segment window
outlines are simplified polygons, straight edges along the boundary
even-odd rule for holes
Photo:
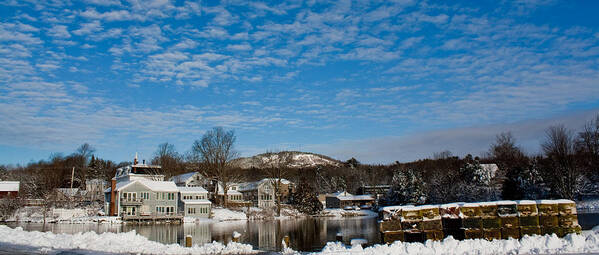
[[[196,208],[188,208],[188,214],[196,214]]]
[[[167,199],[170,200],[174,200],[175,198],[175,193],[166,193],[167,195]]]
[[[140,195],[141,199],[148,200],[150,199],[150,193],[148,192],[141,192]]]
[[[136,201],[137,199],[137,193],[135,192],[124,192],[123,194],[122,192],[123,199],[127,201]]]
[[[131,216],[137,215],[136,214],[136,208],[134,207],[125,207],[126,215]]]

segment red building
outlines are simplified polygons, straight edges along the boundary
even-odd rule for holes
[[[5,198],[13,198],[17,197],[19,192],[20,182],[18,181],[0,181],[0,199]]]

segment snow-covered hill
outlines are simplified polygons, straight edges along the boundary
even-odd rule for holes
[[[293,168],[311,167],[318,166],[341,166],[341,162],[326,156],[318,154],[306,152],[290,151],[284,151],[276,153],[265,153],[249,157],[241,158],[234,160],[233,165],[246,169],[254,167],[257,168],[261,168],[285,166]]]

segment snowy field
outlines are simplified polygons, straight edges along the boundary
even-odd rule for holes
[[[252,254],[258,252],[253,250],[251,245],[236,243],[230,243],[226,245],[215,242],[200,246],[196,246],[189,248],[183,247],[177,244],[163,244],[149,240],[133,231],[125,233],[107,233],[98,234],[94,232],[90,232],[74,234],[54,234],[50,232],[24,231],[20,228],[13,229],[0,224],[0,246],[4,244],[25,246],[30,247],[32,253],[52,253],[52,251],[76,250],[91,251],[97,251],[110,253],[143,254]]]
[[[74,250],[79,251],[136,254],[251,254],[259,252],[252,249],[251,245],[236,243],[223,244],[214,242],[200,246],[186,248],[176,244],[163,244],[151,241],[133,231],[126,233],[106,233],[98,234],[91,232],[72,234],[54,234],[49,232],[23,231],[20,227],[15,229],[0,225],[0,249],[13,246],[28,247],[30,252],[43,254],[47,253],[52,254],[62,251]],[[338,243],[329,242],[322,251],[314,254],[451,254],[549,254],[560,253],[564,254],[581,253],[599,253],[599,226],[592,230],[584,231],[582,235],[569,235],[564,238],[559,238],[555,235],[537,236],[526,236],[520,240],[513,239],[488,241],[484,240],[469,240],[459,241],[449,238],[442,241],[429,241],[425,243],[407,243],[397,242],[390,245],[379,245],[363,248],[358,245],[351,247]],[[298,253],[287,248],[286,253]]]

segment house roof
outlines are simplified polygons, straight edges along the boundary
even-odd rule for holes
[[[180,193],[208,193],[208,191],[201,187],[177,187]]]
[[[374,198],[370,195],[354,195],[353,198],[353,200],[374,200]]]
[[[353,195],[345,191],[342,191],[334,193],[330,194],[327,194],[327,197],[334,197],[340,200],[346,201],[357,200],[374,200],[374,198],[370,195]]]
[[[190,173],[185,173],[180,175],[174,176],[169,179],[169,181],[173,181],[176,183],[186,182],[187,181],[195,176],[199,172],[188,172]]]
[[[353,196],[352,194],[347,192],[348,191],[338,191],[340,192],[336,192],[331,194],[327,194],[327,197],[349,197]]]
[[[19,191],[20,182],[18,181],[0,181],[0,191]]]
[[[258,187],[260,185],[267,182],[273,181],[277,181],[279,179],[277,178],[265,178],[261,180],[253,182],[248,182],[240,184],[240,186],[239,190],[242,191],[247,191],[256,190]],[[283,184],[287,185],[291,183],[289,180],[285,179],[281,179],[281,184]]]
[[[177,187],[174,182],[170,181],[155,181],[147,180],[143,179],[145,180],[138,180],[119,182],[116,183],[116,190],[119,191],[137,182],[145,186],[149,189],[153,191],[162,192],[177,192],[179,191]],[[111,188],[109,188],[104,191],[106,193],[111,191]]]
[[[236,190],[228,190],[227,193],[227,195],[238,195],[242,194],[242,193]],[[224,195],[224,192],[221,190],[219,190],[218,195]]]
[[[198,200],[182,200],[184,204],[210,204],[212,203],[208,200],[204,199],[200,199]]]
[[[85,190],[81,190],[78,188],[56,188],[56,192],[57,191],[65,195],[70,197],[75,196],[79,194],[83,195],[87,192]]]

